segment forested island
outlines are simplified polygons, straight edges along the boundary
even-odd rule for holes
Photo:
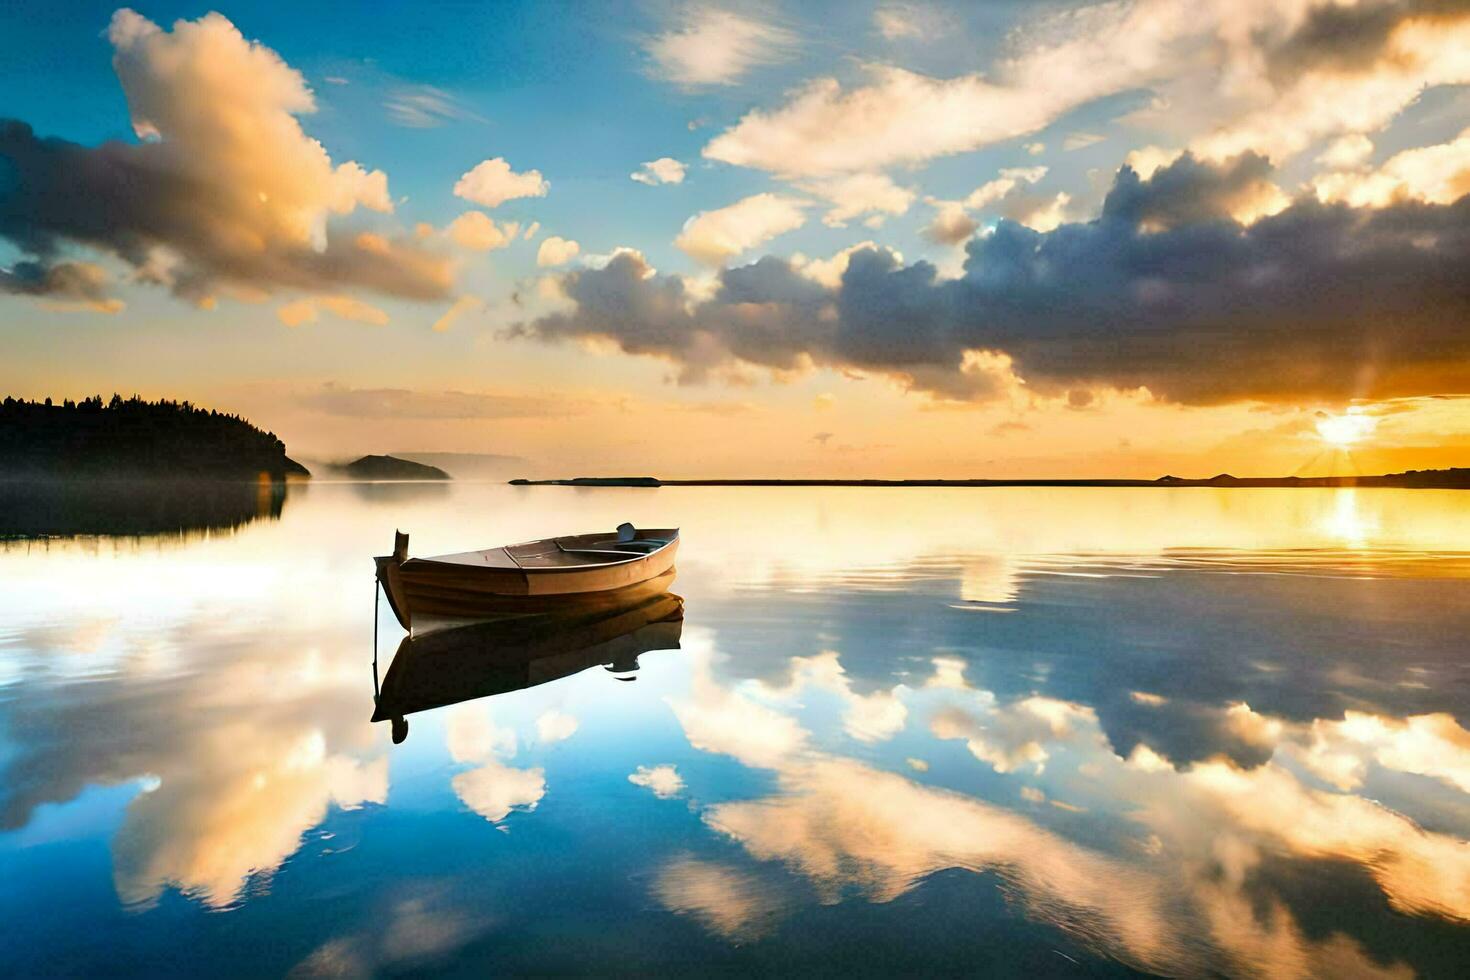
[[[273,481],[309,476],[308,471],[286,455],[284,443],[271,432],[261,430],[239,416],[202,408],[185,401],[126,399],[115,393],[108,402],[99,395],[76,402],[28,401],[7,397],[0,404],[0,480],[35,479],[259,480],[263,475]]]

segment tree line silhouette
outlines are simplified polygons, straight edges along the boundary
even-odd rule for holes
[[[271,432],[261,430],[240,416],[198,407],[188,401],[146,401],[135,394],[126,400],[116,393],[106,402],[99,394],[77,402],[69,399],[55,405],[49,397],[37,402],[7,397],[0,404],[0,475],[68,477],[120,476],[159,478],[255,479],[264,473],[276,481],[288,475],[308,475],[304,467],[287,457],[284,442]]]

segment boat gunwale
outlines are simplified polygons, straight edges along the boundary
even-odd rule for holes
[[[537,539],[471,552],[407,559],[399,564],[400,569],[412,565],[435,565],[440,567],[460,569],[469,568],[487,572],[519,573],[529,575],[575,572],[626,565],[654,557],[679,542],[679,528],[673,528],[671,538],[655,550],[642,554],[631,554],[625,559],[613,561],[587,563],[575,565],[538,567],[521,565],[509,549],[551,540],[564,553],[576,553],[582,549],[568,549],[561,546],[557,538]],[[463,562],[444,561],[438,560],[456,554],[482,554],[499,550],[505,553],[515,565],[514,569],[478,566]],[[564,537],[578,537],[583,535],[565,535]]]

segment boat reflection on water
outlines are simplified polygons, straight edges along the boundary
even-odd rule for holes
[[[613,594],[604,593],[585,606],[545,614],[512,616],[466,624],[447,622],[429,630],[420,629],[402,640],[377,692],[372,722],[391,721],[393,741],[400,744],[408,735],[408,714],[537,686],[601,665],[625,682],[638,670],[638,657],[647,651],[680,649],[684,599],[668,591],[675,574],[672,569],[656,579]]]

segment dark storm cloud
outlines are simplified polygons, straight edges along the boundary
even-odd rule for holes
[[[1406,21],[1418,19],[1435,20],[1456,18],[1470,11],[1470,0],[1388,0],[1384,2],[1365,2],[1354,5],[1322,3],[1311,10],[1300,27],[1282,42],[1265,47],[1269,76],[1279,85],[1310,71],[1329,71],[1345,74],[1367,72],[1385,55],[1393,31]]]
[[[1268,198],[1276,192],[1270,181],[1272,166],[1266,157],[1247,152],[1221,165],[1203,163],[1188,155],[1157,171],[1145,182],[1130,167],[1120,171],[1105,201],[1102,215],[1104,219],[1156,230],[1219,220],[1235,213],[1237,209]]]
[[[106,272],[94,264],[62,261],[49,265],[32,261],[22,261],[14,264],[9,270],[0,269],[0,292],[47,297],[90,303],[102,303],[106,301],[105,290],[107,279]]]
[[[925,261],[904,267],[891,253],[869,250],[853,253],[839,288],[818,287],[782,258],[724,272],[713,297],[693,303],[678,276],[651,275],[639,257],[624,254],[602,269],[571,273],[564,284],[577,309],[520,327],[520,333],[551,339],[584,336],[610,337],[629,353],[658,355],[682,364],[686,380],[699,380],[715,367],[735,360],[778,368],[811,363],[894,375],[916,388],[951,397],[982,397],[990,388],[967,367],[966,350],[1003,351],[1034,390],[1058,393],[1087,386],[1146,387],[1162,397],[1185,403],[1410,395],[1470,389],[1470,276],[1470,197],[1444,206],[1407,202],[1376,210],[1326,205],[1306,196],[1247,226],[1232,218],[1277,196],[1265,159],[1250,153],[1216,166],[1184,156],[1145,181],[1127,166],[1120,171],[1097,219],[1041,233],[1007,220],[969,243],[962,277],[943,281]]]
[[[682,383],[704,381],[709,370],[736,359],[777,370],[799,367],[804,353],[831,345],[835,318],[832,292],[798,273],[786,260],[769,256],[750,266],[723,270],[714,296],[690,312],[687,288],[681,276],[654,274],[640,254],[622,250],[601,269],[579,269],[564,276],[561,288],[577,307],[574,313],[553,315],[515,329],[514,335],[556,339],[596,336],[614,339],[627,353],[659,357],[678,363]]]

